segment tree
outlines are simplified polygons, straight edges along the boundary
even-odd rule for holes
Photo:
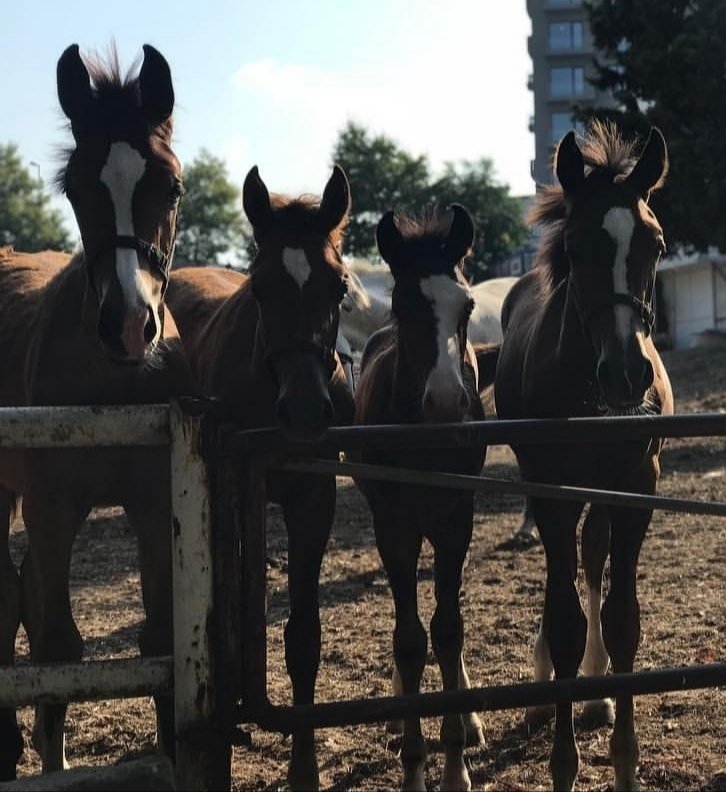
[[[375,227],[382,214],[391,209],[400,212],[416,212],[433,202],[445,205],[455,202],[463,204],[471,213],[477,225],[477,237],[474,254],[469,263],[469,271],[475,281],[490,276],[488,268],[524,242],[526,235],[520,203],[509,195],[507,187],[495,183],[491,161],[484,159],[474,163],[447,164],[441,178],[432,177],[426,156],[413,156],[384,135],[373,136],[363,127],[351,122],[341,131],[333,151],[333,161],[344,167],[351,184],[352,214],[346,239],[346,252],[358,256],[375,256]]]
[[[70,250],[71,244],[70,237],[63,225],[61,212],[51,207],[49,196],[43,191],[43,182],[39,179],[34,179],[22,163],[17,145],[10,143],[4,145],[0,144],[0,244],[13,245],[18,251],[33,252],[47,249]]]
[[[651,125],[659,126],[668,143],[671,168],[664,190],[653,197],[654,209],[664,227],[668,241],[688,248],[705,249],[711,244],[726,249],[726,224],[722,213],[726,202],[726,93],[724,81],[724,52],[726,48],[726,3],[720,0],[590,0],[587,4],[596,46],[605,56],[596,65],[595,85],[612,93],[618,103],[616,110],[597,108],[588,115],[615,120],[627,134],[646,134]]]
[[[332,160],[345,170],[351,186],[353,209],[347,232],[347,248],[352,254],[365,256],[375,252],[375,228],[382,214],[392,208],[401,211],[415,211],[425,198],[430,177],[427,160],[424,156],[413,157],[384,135],[373,136],[362,126],[349,122],[339,135],[334,147]]]
[[[525,243],[528,235],[523,219],[522,202],[509,194],[508,187],[495,183],[492,162],[485,158],[475,162],[464,161],[458,165],[447,163],[443,176],[430,187],[430,200],[446,206],[454,201],[462,204],[469,210],[475,222],[476,234],[473,255],[467,262],[467,268],[473,280],[478,281],[491,277],[492,266],[506,258],[508,254]]]
[[[203,148],[199,154],[185,170],[184,175],[185,193],[181,203],[178,224],[175,258],[178,263],[193,264],[206,264],[219,263],[222,253],[240,257],[244,248],[246,227],[240,203],[240,191],[230,180],[224,162]]]

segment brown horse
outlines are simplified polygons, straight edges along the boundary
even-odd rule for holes
[[[550,226],[541,243],[535,269],[521,278],[503,304],[504,339],[496,375],[496,405],[501,418],[522,418],[673,413],[673,399],[668,377],[651,338],[656,265],[664,247],[662,230],[648,203],[649,195],[660,186],[667,170],[666,146],[660,131],[653,129],[639,159],[633,160],[633,145],[624,142],[613,127],[595,124],[579,147],[572,131],[562,139],[555,157],[555,170],[561,186],[548,188],[539,195],[533,219]],[[651,518],[651,511],[621,507],[591,507],[582,531],[582,555],[589,597],[588,620],[583,614],[575,585],[577,570],[576,527],[585,504],[534,498],[531,505],[547,557],[547,576],[543,617],[535,647],[535,679],[575,677],[583,657],[585,674],[605,674],[610,658],[616,672],[632,671],[640,630],[635,578],[639,551]],[[660,440],[652,439],[621,444],[583,443],[566,446],[519,446],[515,449],[524,479],[653,494],[659,474]],[[638,754],[631,695],[616,696],[617,710],[611,744],[616,789],[635,789]],[[558,705],[550,766],[555,789],[572,789],[579,764],[570,703]],[[586,714],[612,720],[612,704],[602,701],[589,704]],[[609,549],[611,589],[601,612],[602,574]],[[531,720],[543,713],[529,712]]]
[[[249,276],[216,268],[187,268],[172,273],[168,300],[178,321],[184,345],[202,391],[223,401],[240,426],[250,428],[279,425],[293,439],[316,440],[331,424],[349,424],[353,416],[352,397],[336,350],[340,305],[346,291],[347,274],[341,258],[342,233],[349,213],[349,186],[343,171],[336,166],[319,203],[307,198],[293,200],[276,195],[271,198],[255,166],[246,177],[243,192],[244,208],[253,227],[258,249]],[[321,635],[318,592],[320,566],[333,521],[336,493],[334,477],[276,474],[268,477],[268,499],[282,505],[288,535],[290,616],[285,630],[286,662],[296,704],[312,703],[319,661]],[[288,780],[294,789],[317,789],[319,784],[313,729],[306,729],[294,734]]]
[[[377,227],[377,245],[393,276],[392,323],[372,336],[364,352],[356,398],[356,424],[383,424],[472,421],[485,418],[477,387],[477,359],[467,337],[467,327],[474,303],[461,267],[473,243],[474,227],[467,210],[455,204],[449,212],[434,211],[417,220],[386,214]],[[359,485],[372,509],[376,541],[393,593],[395,610],[393,687],[396,693],[417,694],[426,659],[427,634],[419,619],[417,604],[417,566],[423,537],[432,544],[434,551],[436,608],[430,625],[432,642],[446,691],[470,686],[462,656],[463,630],[459,601],[463,565],[472,534],[473,493],[362,480]],[[485,447],[409,452],[363,452],[362,462],[477,475],[484,464]],[[464,744],[479,744],[484,740],[477,716],[445,715],[440,734],[446,753],[441,788],[449,791],[471,788],[463,757]],[[425,745],[418,717],[404,721],[401,753],[404,789],[424,790]],[[389,724],[389,728],[400,730],[400,724]]]
[[[180,166],[170,146],[174,97],[168,64],[156,50],[147,45],[138,77],[121,79],[115,56],[111,66],[81,59],[76,44],[65,50],[58,63],[57,77],[59,102],[70,121],[75,143],[58,178],[76,213],[84,250],[72,257],[51,253],[28,255],[4,249],[0,263],[0,405],[130,404],[167,401],[171,395],[190,392],[192,378],[173,321],[162,302],[174,245],[177,205],[181,190]],[[83,643],[72,615],[69,596],[69,569],[73,540],[80,525],[95,504],[121,504],[138,533],[143,596],[147,619],[139,641],[143,655],[169,654],[172,649],[171,624],[169,461],[166,449],[93,449],[0,452],[0,496],[2,508],[2,583],[0,587],[0,662],[10,664],[20,614],[28,632],[33,661],[79,661]],[[63,728],[66,705],[38,706],[33,738],[45,772],[66,767]],[[30,549],[18,577],[7,552],[8,521],[15,504],[15,493],[21,493]],[[0,778],[13,777],[22,746],[13,711],[5,711],[0,722]],[[168,752],[173,750],[173,716],[170,700],[156,700],[161,744]]]

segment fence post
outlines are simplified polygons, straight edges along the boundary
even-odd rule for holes
[[[212,535],[208,473],[201,454],[203,418],[185,412],[178,403],[173,403],[170,410],[173,559],[174,667],[176,753],[176,786],[182,790],[228,790],[231,785],[231,751],[228,739],[219,731],[215,710],[214,649],[209,629],[213,622],[213,592]]]

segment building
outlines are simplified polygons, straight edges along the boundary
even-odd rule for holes
[[[531,164],[532,177],[537,184],[550,183],[552,179],[551,162],[553,147],[573,127],[572,108],[574,103],[606,106],[612,103],[610,95],[596,90],[588,81],[593,69],[593,61],[596,54],[589,28],[587,11],[580,0],[527,0],[527,8],[532,24],[532,33],[528,40],[528,50],[534,67],[528,85],[534,96],[534,114],[530,120],[530,129],[535,135],[535,158]]]

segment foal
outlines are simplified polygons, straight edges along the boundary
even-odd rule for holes
[[[638,161],[633,160],[633,146],[624,142],[613,128],[594,124],[580,149],[572,132],[562,139],[554,161],[559,184],[540,193],[533,219],[549,226],[540,246],[535,269],[521,278],[504,301],[503,314],[504,339],[496,375],[496,405],[501,418],[529,418],[673,413],[673,402],[669,379],[651,338],[656,265],[664,247],[662,230],[648,203],[651,192],[660,186],[667,170],[666,145],[659,131],[653,129]],[[582,531],[582,553],[590,603],[587,624],[574,586],[577,572],[576,527],[585,504],[532,497],[531,506],[546,553],[547,577],[543,617],[535,647],[535,679],[575,677],[583,657],[585,674],[605,674],[610,656],[615,672],[632,672],[640,632],[639,607],[636,595],[636,571],[640,548],[651,518],[651,510],[592,505]],[[655,493],[662,440],[647,439],[618,444],[584,442],[565,446],[523,445],[514,448],[525,480],[647,493]],[[637,748],[631,695],[616,696],[617,710],[611,744],[616,789],[636,789]],[[550,766],[555,789],[572,789],[579,766],[570,703],[558,705]],[[608,549],[610,553],[611,589],[601,612],[602,573]],[[611,718],[610,702],[592,702],[586,712]]]
[[[336,166],[319,203],[310,199],[293,200],[269,194],[255,166],[246,177],[243,190],[244,208],[253,227],[258,249],[249,276],[216,268],[185,268],[172,273],[168,300],[178,320],[182,338],[200,386],[207,395],[221,399],[239,425],[248,428],[279,425],[292,438],[315,440],[332,424],[350,424],[353,416],[353,400],[336,349],[340,304],[346,292],[347,274],[341,258],[342,233],[349,213],[349,186],[343,171]],[[322,559],[332,525],[336,496],[335,477],[271,473],[267,490],[270,501],[281,504],[288,534],[290,616],[285,630],[286,662],[292,682],[294,704],[312,704],[320,654],[318,582]],[[317,789],[319,784],[313,729],[294,732],[288,779],[293,789]]]
[[[57,70],[58,98],[71,124],[74,143],[59,179],[75,211],[84,250],[72,258],[52,253],[29,255],[5,250],[0,267],[0,405],[133,404],[162,401],[191,390],[191,375],[173,322],[162,301],[174,245],[177,205],[181,190],[181,167],[171,148],[173,91],[168,64],[154,48],[144,45],[144,59],[138,77],[122,79],[116,62],[109,68],[82,60],[75,44],[62,53]],[[34,662],[79,661],[83,642],[70,610],[69,573],[72,546],[77,530],[93,505],[122,504],[138,535],[143,597],[147,619],[140,637],[142,655],[168,654],[172,651],[169,462],[167,449],[86,448],[0,453],[0,490],[3,524],[0,662],[11,663],[20,606]],[[65,767],[63,727],[66,705],[39,705],[33,735],[45,772]],[[23,494],[23,513],[30,547],[18,579],[7,553],[7,520],[17,492]],[[23,747],[13,712],[4,711],[0,723],[0,778],[12,778]],[[173,715],[169,697],[157,697],[160,745],[173,754]]]
[[[477,362],[467,338],[467,324],[474,305],[461,265],[473,242],[474,226],[466,209],[454,204],[448,212],[435,211],[418,221],[386,213],[377,226],[378,248],[393,274],[392,323],[372,336],[364,352],[356,398],[356,424],[458,422],[485,418],[477,390]],[[394,595],[396,619],[394,634],[394,692],[407,694],[418,693],[426,658],[427,636],[417,613],[417,565],[423,538],[428,539],[434,548],[436,609],[431,622],[431,636],[445,691],[470,686],[462,657],[463,625],[459,605],[462,569],[472,534],[473,493],[365,480],[358,483],[373,512],[376,542]],[[363,452],[363,462],[477,475],[483,466],[485,447],[407,451]],[[484,742],[477,715],[445,715],[440,732],[446,755],[441,785],[442,790],[470,789],[470,782],[463,758],[463,747]],[[425,745],[418,717],[404,721],[401,755],[404,789],[424,790]]]

